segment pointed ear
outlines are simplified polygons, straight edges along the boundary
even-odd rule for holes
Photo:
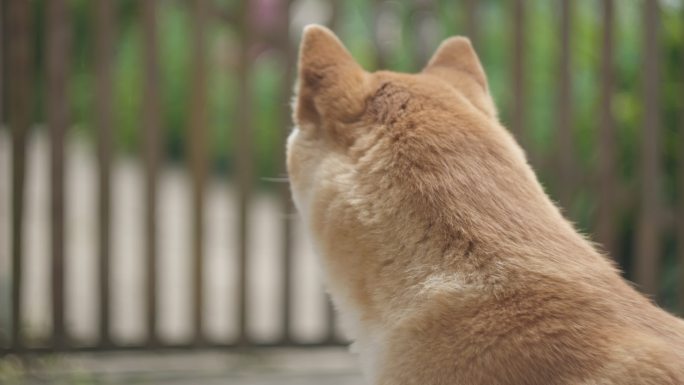
[[[469,75],[486,90],[488,90],[486,75],[477,55],[468,38],[458,36],[449,38],[443,41],[422,72],[433,73],[437,75],[448,76],[450,72],[465,73]]]
[[[343,122],[352,120],[363,112],[365,100],[367,75],[332,31],[319,25],[308,25],[304,30],[299,52],[298,75],[294,113],[295,122],[301,126],[307,123],[318,124],[323,118]]]

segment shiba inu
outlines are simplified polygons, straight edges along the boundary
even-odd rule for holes
[[[684,322],[656,307],[621,278],[612,263],[571,226],[544,192],[519,145],[498,120],[485,73],[468,39],[457,36],[444,41],[421,73],[368,72],[361,68],[334,34],[322,26],[307,26],[301,42],[294,112],[295,127],[287,142],[287,162],[293,198],[320,255],[328,288],[352,339],[369,385],[528,384],[684,384]]]

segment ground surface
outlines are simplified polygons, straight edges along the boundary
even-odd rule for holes
[[[354,358],[344,348],[314,349],[297,349],[254,351],[238,353],[214,352],[164,352],[75,354],[71,355],[34,357],[22,362],[10,357],[0,361],[0,383],[8,385],[57,384],[74,384],[85,385],[96,384],[117,385],[121,384],[144,385],[292,385],[362,385],[363,383]]]

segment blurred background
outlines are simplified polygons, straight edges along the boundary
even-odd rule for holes
[[[502,120],[523,146],[549,194],[563,207],[566,215],[621,266],[625,276],[665,308],[684,315],[684,1],[680,0],[413,0],[378,1],[272,0],[0,0],[0,383],[143,383],[346,384],[360,381],[320,282],[317,264],[291,205],[284,165],[284,141],[291,128],[290,107],[298,41],[303,25],[314,22],[331,26],[366,70],[419,71],[442,39],[455,34],[470,36],[483,62]]]

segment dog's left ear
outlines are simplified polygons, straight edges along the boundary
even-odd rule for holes
[[[350,121],[363,112],[365,100],[367,74],[355,60],[334,33],[325,27],[317,25],[310,25],[305,28],[303,35],[299,54],[297,92],[294,114],[295,121],[298,125],[317,126],[323,121],[343,122]]]
[[[486,75],[478,57],[469,39],[465,37],[458,36],[449,38],[443,41],[422,72],[430,73],[447,78],[451,75],[457,74],[461,75],[465,74],[470,76],[487,91],[488,89]]]

